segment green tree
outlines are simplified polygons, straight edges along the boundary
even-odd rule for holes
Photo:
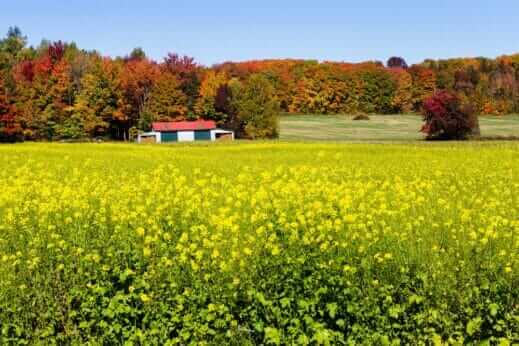
[[[134,60],[139,60],[146,59],[146,57],[147,57],[145,52],[141,47],[137,47],[133,49],[129,56],[129,59]]]
[[[0,40],[0,69],[13,66],[20,55],[23,49],[27,43],[27,37],[23,36],[21,30],[17,27],[10,27],[7,34],[4,39]]]
[[[0,76],[4,81],[4,87],[10,89],[14,89],[14,81],[12,77],[13,68],[22,58],[24,49],[27,43],[27,38],[23,36],[21,30],[17,27],[10,27],[5,39],[0,39]]]
[[[368,67],[358,70],[358,77],[362,83],[362,89],[359,101],[360,103],[360,110],[367,113],[377,113],[386,114],[391,113],[393,108],[392,105],[394,95],[396,88],[396,84],[389,72],[385,69],[377,66],[366,66]]]
[[[252,74],[248,80],[239,88],[235,88],[234,95],[234,101],[238,116],[243,124],[243,132],[245,137],[250,139],[277,138],[279,134],[279,126],[278,115],[280,110],[279,103],[275,97],[275,93],[273,87],[265,76],[258,74]]]

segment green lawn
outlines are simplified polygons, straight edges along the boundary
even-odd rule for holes
[[[319,140],[342,141],[406,141],[421,140],[424,136],[419,132],[422,122],[420,115],[372,115],[370,121],[354,121],[351,116],[343,115],[283,115],[280,120],[281,133],[279,137],[283,140]],[[489,116],[480,117],[481,132],[484,137],[507,136],[519,136],[519,115],[511,115],[503,117]]]

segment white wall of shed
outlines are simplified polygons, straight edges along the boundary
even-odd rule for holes
[[[194,131],[178,131],[177,133],[179,142],[184,142],[193,141],[195,140],[195,136]]]

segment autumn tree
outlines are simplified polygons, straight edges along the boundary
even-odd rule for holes
[[[397,113],[410,113],[413,109],[413,81],[412,77],[406,70],[399,68],[394,68],[391,70],[391,74],[396,86],[392,101],[391,100],[392,112]]]
[[[57,130],[66,117],[74,101],[74,94],[69,64],[64,58],[65,45],[60,42],[50,44],[42,54],[32,60],[26,60],[21,62],[14,67],[14,77],[17,92],[16,105],[20,120],[28,138],[41,139],[51,139],[57,135]]]
[[[83,76],[79,93],[76,98],[73,111],[73,116],[80,125],[79,126],[86,135],[91,136],[99,136],[105,135],[108,129],[116,137],[121,135],[119,125],[120,122],[125,122],[126,119],[122,111],[122,95],[119,78],[120,70],[118,65],[107,59],[103,59],[96,57],[91,70]]]
[[[201,72],[201,66],[195,62],[194,58],[186,56],[180,56],[175,53],[169,53],[160,67],[170,73],[174,74],[179,79],[182,91],[187,96],[187,106],[190,112],[194,112],[197,99],[199,95],[199,90],[201,82],[200,74]]]
[[[307,67],[302,78],[297,81],[289,109],[289,111],[296,113],[321,114],[333,114],[350,112],[355,112],[358,105],[358,99],[355,94],[355,82],[353,81],[351,71],[347,71],[337,66],[326,64],[321,65],[315,65]]]
[[[473,108],[469,105],[463,105],[458,96],[445,90],[441,90],[424,100],[423,115],[424,124],[421,130],[429,139],[455,140],[466,139],[470,135],[479,135],[479,124],[478,119],[474,112]]]
[[[429,97],[432,96],[436,89],[436,76],[433,70],[431,69],[416,65],[410,68],[409,71],[412,77],[413,81],[413,90],[412,99],[413,109],[416,111],[420,111],[422,107],[424,100]]]
[[[216,109],[216,97],[220,88],[226,85],[227,81],[227,75],[223,72],[217,72],[209,69],[205,74],[200,87],[199,96],[195,109],[198,116],[202,118],[215,120],[219,123],[225,122],[225,118],[226,114],[221,112]]]
[[[123,112],[124,116],[118,121],[122,131],[122,139],[129,139],[129,129],[134,126],[138,126],[139,121],[146,109],[153,88],[160,74],[160,70],[157,64],[147,59],[131,60],[125,63],[122,69],[120,76],[121,84],[120,83],[123,99]]]
[[[167,121],[184,120],[188,114],[187,99],[181,88],[181,84],[177,77],[170,73],[161,73],[158,77],[151,91],[150,96],[139,122],[139,128],[142,130],[150,130],[152,121]]]
[[[1,77],[0,80],[0,142],[14,142],[18,141],[23,140],[22,130],[17,121],[13,110],[13,106],[10,104],[7,93],[7,89],[5,87],[5,83]]]
[[[390,57],[387,62],[387,66],[388,68],[392,68],[407,69],[408,67],[408,66],[405,60],[401,57]]]
[[[94,67],[95,62],[99,60],[99,56],[93,53],[89,54],[85,52],[80,51],[76,49],[73,49],[69,52],[67,61],[69,61],[70,66],[70,70],[72,82],[72,87],[75,91],[77,93],[81,92],[82,82],[83,77]]]

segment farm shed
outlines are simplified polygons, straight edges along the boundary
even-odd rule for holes
[[[195,121],[161,122],[156,122],[152,124],[152,131],[139,134],[138,139],[138,143],[157,143],[178,142],[201,141],[230,140],[234,140],[234,132],[217,128],[215,122],[210,120],[197,120]]]

